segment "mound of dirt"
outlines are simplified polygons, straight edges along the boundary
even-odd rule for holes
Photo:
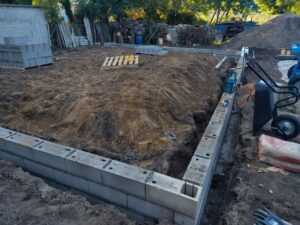
[[[53,65],[24,71],[6,70],[0,70],[0,115],[0,125],[16,130],[31,134],[74,147],[164,173],[168,173],[172,166],[170,162],[175,163],[174,168],[178,171],[186,168],[184,164],[180,169],[180,163],[188,163],[198,141],[222,92],[222,77],[225,73],[214,68],[218,61],[212,56],[184,54],[169,54],[163,57],[151,56],[141,56],[139,67],[125,67],[106,70],[100,68],[106,56],[115,56],[133,53],[129,50],[96,48],[66,53],[58,57]],[[223,70],[227,65],[222,65]]]
[[[254,29],[245,31],[237,35],[224,44],[222,48],[227,49],[240,49],[244,46],[255,48],[274,50],[277,50],[281,48],[290,48],[291,44],[300,42],[300,17],[293,14],[284,14],[277,17],[265,24]]]

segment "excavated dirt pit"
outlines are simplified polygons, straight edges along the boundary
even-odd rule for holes
[[[133,50],[99,48],[83,48],[56,55],[56,59],[53,65],[25,70],[0,69],[0,126],[37,136],[56,142],[122,161],[173,176],[180,177],[183,173],[209,120],[223,90],[225,71],[232,62],[228,61],[218,71],[214,67],[218,62],[215,57],[207,55],[181,54],[169,54],[165,56],[156,56],[140,55],[140,65],[136,67],[124,67],[106,70],[101,67],[106,56],[117,56],[129,54],[133,54]]]

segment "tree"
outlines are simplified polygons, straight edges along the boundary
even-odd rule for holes
[[[254,1],[255,0],[237,0],[239,1],[233,0],[208,0],[208,5],[209,3],[210,8],[214,10],[214,12],[210,22],[211,24],[215,19],[215,23],[217,23],[221,21],[224,17],[228,19],[228,17],[231,11],[234,14],[242,14],[243,17],[246,17],[250,12],[257,11],[257,6]]]
[[[122,17],[124,15],[125,9],[132,7],[135,5],[137,5],[137,1],[131,0],[78,0],[77,3],[76,12],[76,16],[78,20],[82,21],[83,17],[86,16],[92,20],[99,19],[103,20],[107,22],[111,16],[118,18]]]
[[[288,12],[293,12],[297,14],[300,14],[300,4],[299,0],[255,0],[260,9],[260,10],[262,13],[271,14],[280,14]]]
[[[61,3],[65,10],[66,14],[68,17],[71,23],[75,22],[74,21],[74,18],[73,13],[71,9],[71,5],[70,0],[60,0],[59,2]]]
[[[61,21],[61,19],[59,15],[59,0],[32,0],[32,5],[41,7],[41,8],[45,9],[45,15],[49,23],[57,23]]]

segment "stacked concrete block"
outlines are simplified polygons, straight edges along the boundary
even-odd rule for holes
[[[197,207],[202,191],[201,187],[197,185],[161,174],[124,163],[65,146],[2,128],[0,128],[0,159],[8,160],[36,174],[53,180],[64,185],[80,190],[122,207],[132,215],[139,215],[137,219],[141,220],[141,216],[157,219],[161,219],[165,218],[178,224],[193,225],[196,218]]]
[[[75,39],[77,46],[86,46],[90,44],[88,38],[85,36],[75,36]]]
[[[162,47],[153,45],[137,45],[135,48],[135,53],[138,54],[144,54],[153,55],[157,55],[161,56],[167,54],[167,51],[163,50]]]
[[[161,49],[166,52],[185,53],[205,54],[220,56],[226,56],[231,57],[237,59],[239,59],[241,55],[241,51],[225,50],[215,49],[195,48],[172,47],[167,47],[165,46],[163,47],[153,45],[149,48],[154,48],[152,47],[155,46],[158,50]],[[104,43],[104,47],[110,47],[127,48],[131,48],[135,49],[139,46],[142,47],[146,47],[150,45],[140,45],[123,43],[107,42],[108,43]],[[151,54],[151,50],[144,50],[148,52],[145,53],[146,55],[149,51]]]
[[[18,37],[14,36],[16,37],[6,37],[2,38],[4,39],[4,45],[20,45],[25,44],[29,42],[29,38],[26,36],[16,36]]]
[[[44,65],[52,64],[53,62],[52,52],[49,43],[27,43],[29,44],[11,45],[0,45],[0,66],[6,67],[10,67],[27,68]],[[7,40],[9,42],[15,39]]]
[[[45,17],[45,11],[41,8],[29,6],[19,5],[12,5],[8,4],[2,5],[0,3],[0,44],[5,44],[4,38],[9,37],[17,37],[26,36],[31,43],[49,43],[50,45],[50,40],[49,27]]]

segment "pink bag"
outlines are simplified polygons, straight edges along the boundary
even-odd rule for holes
[[[269,136],[265,135],[261,135],[259,141],[259,151],[258,155],[260,160],[267,163],[279,168],[281,168],[288,171],[295,172],[300,172],[300,144],[293,143],[291,142],[285,141]]]

